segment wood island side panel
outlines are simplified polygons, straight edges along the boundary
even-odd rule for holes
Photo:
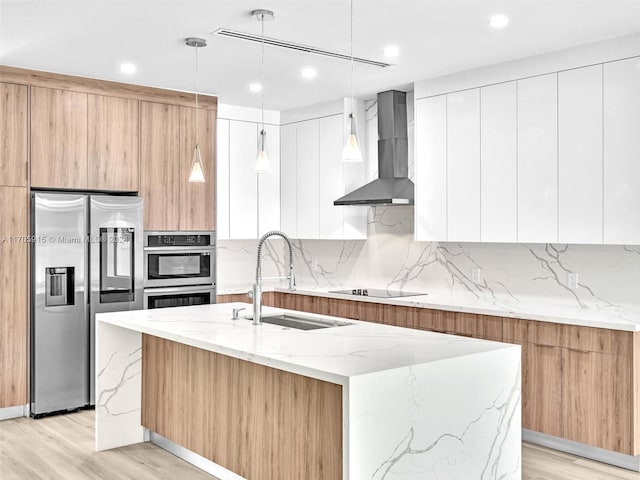
[[[142,424],[147,428],[246,478],[253,480],[342,480],[342,386],[260,365],[148,335],[142,335]]]

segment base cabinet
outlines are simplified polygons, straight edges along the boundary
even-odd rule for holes
[[[629,357],[568,349],[562,349],[562,414],[563,438],[635,456],[632,446],[632,422],[633,414],[631,388],[631,364]]]
[[[142,336],[142,425],[249,480],[343,480],[342,441],[342,386],[335,384],[283,371],[148,335]]]
[[[523,428],[629,455],[640,455],[640,333],[473,314],[337,299],[306,295],[271,292],[264,303],[271,306],[389,324],[406,327],[518,344],[522,347],[522,420]],[[218,296],[218,303],[238,300],[231,296]]]
[[[518,343],[522,346],[523,389],[522,398],[523,428],[563,438],[562,417],[562,387],[563,383],[562,368],[562,349],[558,347],[525,343]]]

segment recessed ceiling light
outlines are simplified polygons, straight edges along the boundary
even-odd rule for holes
[[[494,28],[498,29],[503,28],[507,26],[509,22],[509,18],[507,16],[500,14],[496,15],[494,15],[489,19],[489,23],[492,28]]]
[[[257,93],[261,91],[262,89],[262,85],[259,83],[253,83],[249,85],[249,90],[254,93]]]
[[[130,63],[122,63],[120,67],[120,69],[121,73],[128,74],[132,74],[136,72],[136,67],[134,64]]]
[[[400,52],[398,47],[393,45],[388,45],[390,46],[386,46],[383,50],[383,53],[385,57],[393,58],[398,56]]]
[[[317,73],[316,69],[312,67],[306,67],[302,69],[301,74],[303,78],[310,79],[316,77]]]

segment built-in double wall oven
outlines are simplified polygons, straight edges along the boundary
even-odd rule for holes
[[[160,232],[144,232],[144,309],[151,309],[216,303],[216,240],[214,231],[188,232],[158,231]]]

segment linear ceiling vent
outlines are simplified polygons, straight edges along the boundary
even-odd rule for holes
[[[264,44],[294,50],[301,52],[329,57],[351,61],[351,56],[346,54],[325,50],[309,46],[271,38],[264,37]],[[221,28],[212,32],[211,34],[259,43],[262,43],[262,37],[258,35]],[[388,67],[392,64],[356,57],[352,61],[364,64],[380,67]]]

